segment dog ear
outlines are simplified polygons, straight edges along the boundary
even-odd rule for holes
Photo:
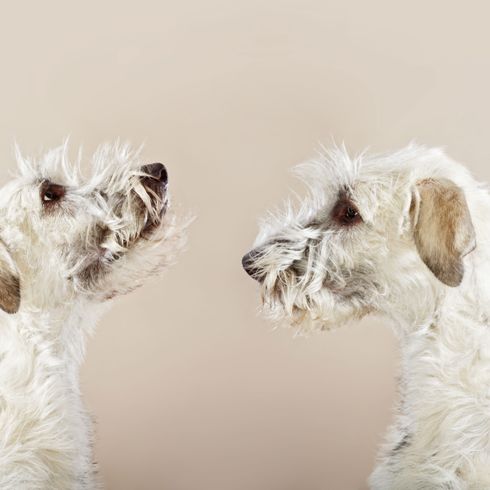
[[[445,284],[452,287],[458,286],[462,281],[464,273],[463,257],[470,253],[476,247],[475,238],[475,233],[467,203],[462,189],[449,180],[445,179],[425,179],[417,183],[410,209],[410,215],[412,220],[415,243],[419,254],[423,261],[438,279]]]
[[[18,311],[20,304],[20,277],[16,265],[4,243],[0,240],[0,308],[10,314],[16,313]]]

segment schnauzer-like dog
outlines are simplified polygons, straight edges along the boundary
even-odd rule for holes
[[[92,177],[83,180],[79,165],[68,164],[66,146],[46,154],[41,160],[33,161],[18,155],[20,175],[0,191],[0,308],[0,400],[0,489],[41,490],[93,489],[97,487],[91,451],[91,424],[81,402],[78,377],[84,354],[86,337],[92,330],[99,315],[111,299],[134,289],[147,277],[173,261],[183,242],[185,223],[176,218],[169,208],[166,168],[158,162],[142,166],[138,153],[119,145],[101,147],[94,156]]]
[[[310,195],[295,212],[290,205],[285,213],[265,219],[253,250],[243,258],[244,269],[261,284],[264,309],[274,320],[285,319],[302,329],[329,329],[372,312],[385,314],[394,321],[402,348],[400,395],[397,419],[389,433],[379,464],[369,480],[375,490],[490,489],[490,196],[486,187],[475,181],[465,168],[446,157],[443,152],[413,145],[392,155],[350,158],[344,149],[327,150],[319,158],[300,167],[301,174],[309,182]]]

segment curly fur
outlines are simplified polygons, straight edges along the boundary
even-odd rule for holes
[[[97,487],[91,447],[92,435],[90,420],[83,406],[79,389],[79,369],[84,357],[86,337],[92,332],[98,318],[114,297],[131,291],[150,275],[173,262],[184,242],[187,219],[178,218],[170,208],[167,190],[144,184],[145,175],[139,152],[126,145],[104,145],[93,155],[91,175],[84,179],[80,157],[75,164],[69,163],[66,144],[35,160],[26,158],[17,151],[18,175],[2,189],[0,201],[0,295],[4,312],[0,310],[0,488],[39,490],[93,489]],[[67,191],[59,202],[43,204],[40,193],[45,182],[55,183]]]
[[[270,214],[263,222],[253,250],[243,259],[247,272],[260,281],[264,312],[275,321],[287,321],[302,331],[334,328],[372,312],[384,314],[392,319],[402,350],[400,394],[396,420],[389,433],[377,467],[370,479],[371,488],[378,490],[465,489],[490,489],[490,236],[490,198],[487,188],[477,182],[463,166],[450,160],[442,151],[413,145],[393,154],[368,156],[363,154],[352,160],[343,147],[322,152],[318,158],[299,167],[299,175],[308,182],[309,194],[296,207],[288,203],[284,212]],[[351,226],[343,226],[336,221],[332,211],[344,194],[359,211],[363,221]]]

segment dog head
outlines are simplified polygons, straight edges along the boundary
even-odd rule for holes
[[[457,287],[464,277],[464,257],[475,248],[475,233],[464,191],[445,174],[453,174],[458,179],[468,183],[470,178],[464,168],[450,161],[439,151],[412,146],[393,155],[350,158],[345,150],[336,148],[325,152],[316,160],[300,166],[297,170],[309,186],[309,193],[297,210],[289,204],[285,213],[270,216],[263,223],[254,248],[242,260],[245,271],[260,283],[265,313],[275,319],[287,318],[290,322],[303,328],[330,328],[361,317],[370,312],[403,313],[410,309],[410,304],[417,304],[417,309],[430,308],[436,296],[449,287]]]
[[[167,171],[161,163],[143,164],[139,155],[127,146],[107,145],[100,147],[93,157],[90,178],[83,178],[79,165],[69,164],[66,145],[44,155],[41,159],[34,161],[23,157],[18,153],[19,176],[7,184],[0,192],[0,308],[12,314],[21,306],[43,309],[63,305],[73,301],[77,295],[97,301],[103,301],[127,292],[140,285],[142,280],[173,261],[183,242],[186,223],[177,219],[170,209]]]

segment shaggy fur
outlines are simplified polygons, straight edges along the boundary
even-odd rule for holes
[[[165,170],[162,165],[142,166],[139,154],[121,145],[102,146],[94,156],[91,176],[83,179],[79,164],[68,163],[66,144],[34,162],[18,154],[19,175],[1,190],[0,198],[0,489],[41,490],[93,489],[97,487],[91,449],[91,423],[82,405],[79,387],[79,370],[83,359],[87,335],[91,333],[97,319],[114,297],[131,291],[147,277],[173,261],[183,242],[185,221],[179,221],[169,208]]]
[[[299,168],[300,175],[308,181],[310,192],[297,211],[290,204],[285,213],[270,216],[264,221],[254,249],[242,259],[246,271],[261,283],[264,311],[275,320],[286,320],[303,330],[333,328],[372,312],[385,314],[392,319],[401,344],[402,356],[397,417],[389,433],[377,467],[370,478],[371,489],[380,490],[414,490],[421,489],[482,490],[490,488],[490,196],[486,187],[476,182],[464,167],[452,161],[442,151],[413,145],[394,154],[351,159],[344,149],[333,149]]]

